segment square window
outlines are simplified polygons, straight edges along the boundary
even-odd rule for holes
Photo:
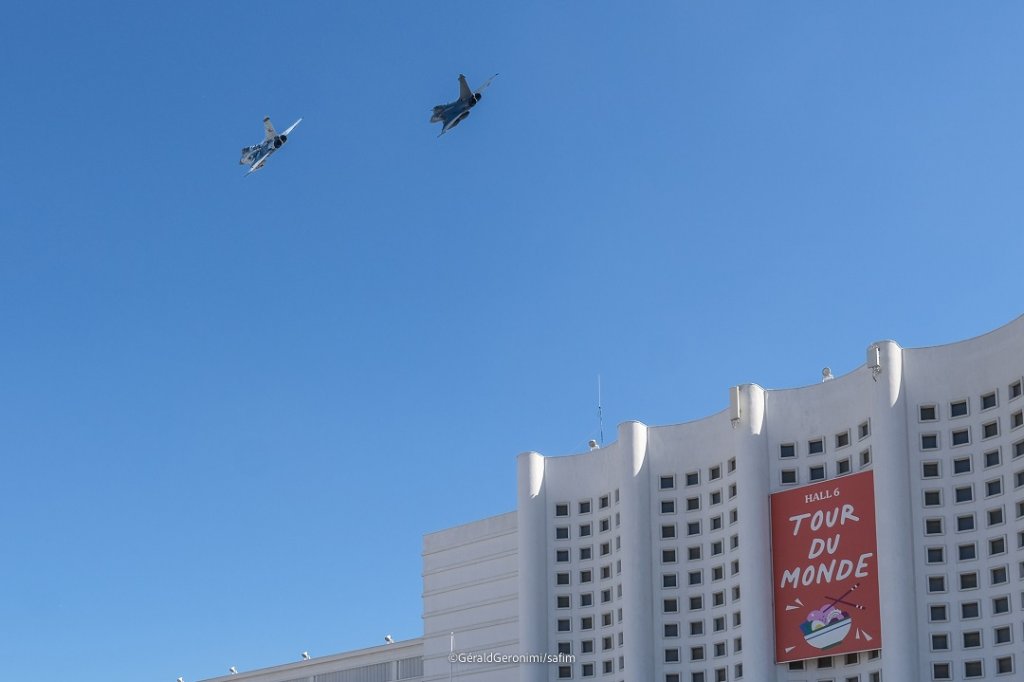
[[[700,497],[692,497],[686,499],[686,511],[694,511],[700,509]]]
[[[957,516],[957,528],[958,532],[965,532],[975,530],[975,519],[973,514],[967,514],[969,515]]]
[[[860,661],[858,653],[853,653],[851,654],[847,654],[844,661],[846,665],[857,665]]]
[[[949,635],[945,633],[933,633],[931,636],[931,651],[941,651],[949,649]]]
[[[950,402],[950,417],[955,418],[965,416],[968,414],[968,404],[966,400],[962,400],[958,401]]]
[[[940,466],[938,461],[927,461],[922,463],[922,478],[936,478],[940,477]]]
[[[599,509],[607,509],[610,505],[610,495],[604,495],[599,498]]]
[[[661,539],[674,539],[676,536],[676,529],[674,524],[663,524],[661,527]]]
[[[592,582],[592,571],[589,569],[580,571],[580,583],[588,583]]]
[[[1013,444],[1013,458],[1024,456],[1024,439],[1023,439]]]
[[[961,573],[959,576],[960,591],[977,589],[978,585],[978,574],[975,572]]]
[[[850,436],[849,431],[838,434],[835,435],[835,445],[836,449],[848,446],[850,443]]]
[[[588,501],[580,501],[578,504],[578,509],[580,514],[586,514],[591,512],[591,503],[588,499]]]
[[[941,593],[946,591],[946,587],[945,576],[929,576],[927,579],[928,589],[928,593]]]
[[[870,429],[869,422],[862,422],[858,427],[858,439],[862,440],[867,437],[870,433]]]
[[[809,472],[809,480],[813,481],[822,480],[825,478],[825,469],[824,465],[810,467]]]
[[[593,593],[580,593],[580,606],[584,608],[593,606]]]
[[[569,538],[569,528],[566,526],[560,526],[555,528],[555,536],[556,540],[563,540]]]
[[[720,565],[712,567],[712,581],[718,581],[724,579],[724,567]]]
[[[993,598],[992,603],[993,615],[1001,615],[1009,612],[1009,598],[1004,596],[1002,597]]]
[[[712,596],[713,607],[723,606],[725,602],[725,596],[724,592],[719,591],[713,593]]]
[[[566,609],[571,607],[569,595],[558,595],[556,598],[556,608],[561,609]]]
[[[689,487],[699,485],[699,472],[691,472],[686,474],[686,486]]]
[[[699,535],[701,532],[701,524],[699,520],[697,521],[692,521],[687,523],[687,535],[690,536]]]
[[[933,450],[938,448],[938,435],[933,433],[929,434],[921,434],[920,439],[920,450]]]
[[[660,477],[659,482],[659,486],[661,490],[669,490],[675,488],[675,477],[672,475],[665,475]]]
[[[722,528],[722,515],[718,515],[711,518],[710,530],[713,531],[718,530]]]
[[[588,524],[581,524],[579,527],[579,537],[587,537],[591,535],[591,524],[587,523]]]
[[[998,449],[984,453],[984,465],[986,469],[1001,464],[1001,454]]]
[[[1006,566],[1002,566],[998,567],[990,568],[990,584],[993,585],[1005,584],[1008,580],[1008,571]]]
[[[555,517],[564,517],[569,515],[569,510],[568,504],[564,503],[560,503],[555,505]]]
[[[942,502],[941,495],[941,490],[923,490],[924,502],[924,506],[941,506]]]
[[[797,483],[797,474],[796,470],[781,470],[781,484],[786,485],[793,484]]]
[[[983,670],[982,661],[978,660],[974,661],[964,661],[964,678],[979,678],[983,677]]]
[[[944,563],[944,547],[930,547],[926,549],[927,563],[931,564]]]
[[[722,554],[724,550],[722,541],[714,541],[711,546],[711,556],[717,556]]]
[[[819,439],[808,440],[808,455],[820,454],[824,452],[824,440],[819,438]]]
[[[668,549],[666,550],[662,550],[662,563],[669,564],[676,563],[677,560],[676,555],[676,549]]]
[[[581,630],[593,630],[593,616],[586,616],[580,618],[580,624]]]
[[[960,503],[969,502],[973,500],[973,488],[969,485],[956,487],[954,490],[955,502]]]
[[[963,561],[974,560],[977,556],[977,546],[973,543],[968,543],[964,544],[958,545],[958,560]]]
[[[992,392],[981,396],[981,409],[984,410],[990,409],[996,407],[997,404],[996,393]]]
[[[833,661],[831,657],[821,657],[817,659],[817,669],[829,669],[833,667]]]
[[[695,646],[690,648],[690,661],[697,661],[704,660],[704,646]]]
[[[1005,674],[1014,672],[1013,661],[1013,656],[1004,656],[996,659],[996,674]]]
[[[998,421],[992,421],[994,422],[989,422],[982,425],[982,435],[983,439],[993,438],[999,435]]]
[[[669,648],[664,650],[664,662],[669,663],[675,663],[680,661],[680,652],[678,648]]]
[[[863,468],[871,464],[871,454],[870,449],[865,449],[860,454],[860,467]]]
[[[924,422],[933,421],[937,421],[937,411],[935,405],[922,405],[919,409],[919,421]]]
[[[929,622],[944,622],[948,621],[948,607],[944,604],[933,604],[929,606]]]
[[[1005,537],[999,537],[997,538],[993,538],[989,540],[989,556],[995,556],[1006,553],[1006,546]]]
[[[721,467],[716,465],[709,469],[709,480],[715,480],[721,478]]]
[[[985,482],[986,490],[986,497],[998,495],[1002,494],[1002,477]]]
[[[951,668],[950,663],[942,662],[944,663],[932,663],[932,680],[948,680],[952,679],[951,674]]]
[[[953,460],[953,471],[954,475],[968,473],[972,470],[970,456],[959,458]]]
[[[925,519],[925,535],[938,535],[943,533],[943,518],[931,518],[929,519]]]
[[[690,636],[698,636],[703,635],[704,631],[704,621],[691,621],[689,624]]]
[[[1024,411],[1019,410],[1010,415],[1010,425],[1011,429],[1016,429],[1021,427],[1024,423]]]
[[[716,491],[713,491],[709,496],[710,503],[712,506],[716,505],[721,504],[722,500],[722,495],[720,490]]]
[[[954,446],[960,446],[970,444],[970,434],[969,429],[963,429],[955,430],[951,432],[952,444]]]
[[[726,627],[726,622],[724,616],[720,616],[713,619],[713,632],[721,632],[725,631]]]
[[[661,500],[661,514],[668,514],[675,513],[675,500]]]
[[[562,572],[560,573],[556,573],[556,585],[566,585],[570,584],[570,574],[566,572]]]
[[[995,644],[1005,644],[1011,642],[1012,632],[1010,626],[1003,626],[994,628],[993,633]]]
[[[1004,521],[1003,507],[992,509],[987,511],[988,526],[991,527],[1001,525]]]
[[[562,550],[556,550],[556,562],[564,563],[565,562],[569,562],[569,550],[566,549]]]
[[[789,444],[784,444],[780,445],[780,458],[792,458],[796,456],[795,445],[791,443]]]
[[[966,602],[961,604],[961,619],[972,619],[980,617],[980,606],[978,602]]]
[[[1011,400],[1020,397],[1022,394],[1022,388],[1024,388],[1022,385],[1022,381],[1017,380],[1009,385],[1008,390],[1009,396]]]
[[[727,462],[727,468],[729,473],[735,472],[736,467],[736,462],[735,458],[730,458]]]
[[[678,586],[678,576],[673,573],[671,574],[662,574],[662,588],[674,588]]]
[[[841,476],[847,474],[851,472],[851,463],[849,459],[843,459],[836,462],[836,472],[837,476]]]
[[[669,638],[675,638],[679,637],[679,623],[666,623],[663,627],[664,637]],[[606,638],[610,649],[611,637]]]
[[[570,619],[558,619],[556,625],[557,631],[562,632],[567,632],[571,631],[571,623]]]
[[[592,547],[583,547],[579,549],[579,558],[581,561],[590,560],[592,557]]]
[[[691,596],[689,599],[689,611],[701,610],[703,607],[703,600],[702,596],[698,595],[696,596]]]

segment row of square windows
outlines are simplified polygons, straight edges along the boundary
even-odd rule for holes
[[[598,510],[610,508],[613,498],[616,505],[620,502],[620,493],[618,488],[611,493],[603,495],[598,498]],[[658,486],[660,490],[672,490],[676,488],[676,475],[659,475]],[[554,515],[558,518],[569,517],[572,505],[568,502],[557,502],[554,506]],[[686,487],[700,486],[701,474],[699,470],[686,473],[684,477]],[[576,507],[577,513],[583,515],[592,513],[593,509],[592,499],[576,501]],[[721,479],[723,475],[723,465],[715,465],[708,468],[707,477],[709,481]],[[735,458],[730,458],[725,465],[728,474],[735,472],[736,464]],[[736,497],[736,488],[734,483],[730,488],[730,497]]]
[[[714,670],[709,677],[705,671],[696,671],[688,673],[690,682],[729,682],[729,667],[722,667]],[[579,673],[582,678],[596,677],[596,663],[584,663],[579,666]],[[574,679],[573,665],[560,665],[557,670],[556,679]],[[615,659],[609,659],[602,662],[602,674],[613,674]],[[743,663],[738,663],[733,666],[733,680],[743,680]],[[684,682],[680,673],[666,673],[664,682]],[[618,659],[618,667],[620,671],[624,670],[624,659],[621,655]],[[880,678],[873,677],[870,682],[880,682]],[[670,656],[667,650],[665,656]],[[859,677],[856,682],[860,682]]]
[[[983,633],[981,629],[959,632],[962,650],[983,649]],[[952,651],[953,634],[946,632],[932,632],[930,636],[930,652]],[[997,646],[1012,644],[1012,625],[1002,625],[992,627],[992,645]]]
[[[968,445],[972,442],[971,437],[971,427],[967,426],[959,429],[950,430],[950,439],[951,447],[960,447]],[[940,433],[935,432],[920,433],[920,450],[927,451],[941,449]],[[1000,436],[998,419],[982,425],[982,440],[988,440]],[[1024,411],[1019,411],[1010,416],[1011,431],[1024,426]],[[1015,458],[1024,454],[1024,440],[1019,440],[1014,445]]]
[[[824,454],[826,449],[826,441],[824,437],[814,437],[806,441],[806,451],[808,455],[815,455]],[[847,430],[833,435],[833,441],[834,449],[838,450],[851,445],[851,438],[850,429]],[[784,459],[795,458],[798,454],[796,441],[779,444],[779,456]],[[858,426],[858,441],[863,440],[870,435],[870,421],[865,421]]]
[[[951,459],[952,475],[956,476],[971,473],[973,469],[973,455],[968,454]],[[941,460],[927,460],[921,462],[921,477],[927,479],[941,477],[942,464]],[[992,450],[984,452],[982,456],[983,462],[983,468],[988,469],[1003,465],[1002,451],[999,447]],[[1015,487],[1024,487],[1024,468],[1015,473]],[[1014,459],[1024,456],[1024,449],[1017,448],[1015,444]]]
[[[839,658],[838,656],[826,656],[815,659],[811,659],[788,662],[788,669],[792,671],[800,671],[809,669],[808,663],[812,660],[814,660],[816,665],[816,670],[834,669]],[[861,653],[851,653],[844,655],[843,660],[846,666],[859,665],[861,662]],[[871,650],[867,652],[866,658],[868,662],[880,659],[881,654],[880,650]]]
[[[959,621],[978,619],[982,618],[982,603],[979,599],[971,601],[959,602]],[[945,623],[950,621],[950,604],[943,603],[933,603],[928,605],[928,623]],[[991,599],[991,616],[1005,615],[1011,612],[1011,598],[1007,595],[1002,595]],[[1024,603],[1024,593],[1021,593],[1022,603]]]
[[[957,561],[963,562],[972,561],[978,558],[978,546],[974,541],[957,545]],[[926,547],[926,563],[930,565],[946,564],[946,548],[942,546]],[[1006,541],[1005,536],[988,539],[988,551],[990,557],[1006,554]],[[1024,562],[1021,562],[1020,578],[1024,579]]]
[[[958,533],[975,531],[977,527],[975,513],[973,512],[955,516],[956,532]],[[945,519],[941,517],[930,517],[924,519],[924,535],[929,536],[944,535]],[[998,507],[986,511],[988,527],[994,527],[1002,525],[1005,521],[1003,507]],[[1017,504],[1018,514],[1024,514],[1024,502]],[[1024,537],[1024,531],[1019,536]]]
[[[810,482],[826,480],[827,476],[827,469],[825,464],[812,465],[807,468],[807,477]],[[799,469],[780,469],[780,485],[797,485],[800,481]],[[845,458],[834,462],[834,477],[849,475],[852,471],[852,463],[851,458]],[[869,448],[860,453],[859,462],[859,468],[863,469],[871,464],[871,453]]]
[[[962,663],[963,679],[982,679],[986,678],[984,660],[969,660]],[[998,676],[1013,674],[1015,669],[1013,654],[997,657],[994,662],[994,674]],[[933,662],[932,667],[932,680],[952,680],[954,667],[953,662]]]
[[[593,524],[589,522],[578,524],[576,537],[581,538],[591,537],[593,533]],[[566,540],[570,539],[570,526],[566,525],[555,526],[555,540]],[[606,517],[598,520],[598,532],[603,533],[610,532],[612,517]],[[614,517],[616,529],[621,525],[621,518],[617,511]]]
[[[948,413],[950,419],[965,417],[970,414],[970,401],[966,398],[948,402]],[[939,419],[938,412],[938,405],[933,403],[919,405],[919,421],[924,422],[936,421]],[[994,390],[979,396],[981,410],[986,411],[996,408],[998,404],[998,391]],[[1022,396],[1022,380],[1017,380],[1008,385],[1008,397],[1010,402]]]
[[[687,512],[699,511],[701,508],[701,496],[697,495],[684,498],[684,510]],[[676,512],[677,500],[670,498],[660,500],[660,514],[672,514]],[[708,505],[712,507],[722,504],[723,500],[723,491],[719,489],[707,493],[708,501]],[[731,484],[728,489],[729,500],[736,498],[737,490],[736,484]]]
[[[963,592],[978,589],[980,585],[979,571],[967,571],[958,574],[959,591]],[[931,575],[926,577],[926,589],[929,594],[948,593],[947,575]],[[1006,565],[989,569],[989,586],[1005,585],[1009,579],[1009,571]],[[996,604],[993,602],[993,611],[997,613],[1004,613],[1009,612],[1010,608],[1008,601],[1006,602],[1004,610],[996,610]]]
[[[665,475],[659,475],[658,486],[659,490],[674,490],[677,486],[677,478],[675,474],[669,474]],[[685,487],[692,487],[700,485],[701,478],[699,470],[685,473],[683,479]],[[707,476],[708,482],[722,479],[722,465],[714,465],[708,468]],[[736,462],[735,458],[729,458],[726,463],[726,470],[727,474],[732,474],[736,468]],[[735,484],[729,487],[733,492],[730,494],[735,495]]]
[[[955,504],[969,503],[975,500],[974,483],[954,486],[953,491],[953,500]],[[940,488],[929,488],[921,491],[923,506],[928,507],[943,507],[943,496],[944,490]],[[984,482],[984,498],[988,499],[1002,495],[1004,491],[1003,477],[999,476]],[[1016,480],[1018,489],[1024,481],[1024,470],[1017,473]]]

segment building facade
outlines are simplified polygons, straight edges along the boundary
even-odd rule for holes
[[[426,536],[424,543],[424,637],[418,641],[423,680],[455,679],[536,682],[589,679],[623,682],[894,682],[1024,678],[1024,529],[1024,316],[984,336],[939,347],[906,350],[890,340],[869,345],[865,364],[847,375],[802,388],[769,391],[752,384],[732,388],[727,410],[690,423],[653,427],[630,421],[619,426],[617,442],[582,454],[552,457],[530,452],[519,455],[517,511]],[[857,640],[855,650],[778,663],[777,656],[770,510],[772,494],[842,479],[869,470],[873,479],[875,528],[872,563],[877,568],[877,605],[881,631]],[[546,653],[566,656],[554,664],[451,664],[451,648],[461,652]]]

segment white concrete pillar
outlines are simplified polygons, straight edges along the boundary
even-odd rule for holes
[[[519,651],[523,653],[555,652],[555,643],[548,638],[550,601],[548,590],[549,579],[548,544],[550,540],[547,521],[548,513],[544,478],[545,458],[536,452],[524,452],[517,457],[518,494],[517,515],[518,530],[519,638]],[[524,682],[548,682],[550,665],[542,664],[525,664],[520,667],[520,679]]]
[[[910,486],[910,463],[905,395],[903,390],[902,349],[893,341],[882,341],[870,346],[878,349],[878,367],[872,389],[871,412],[871,436],[875,494],[876,529],[878,553],[880,611],[882,632],[882,676],[885,681],[919,680],[917,615]]]
[[[772,576],[769,563],[770,551],[770,515],[769,510],[770,474],[764,389],[754,383],[738,386],[738,418],[733,421],[734,450],[736,459],[736,473],[740,571],[739,576],[742,610],[743,656],[745,673],[755,679],[774,679],[775,660],[774,655],[774,627]]]
[[[624,469],[621,487],[621,516],[623,611],[623,651],[625,671],[618,676],[630,680],[655,680],[654,621],[660,617],[660,604],[654,604],[653,585],[655,579],[652,568],[651,474],[647,454],[648,441],[647,426],[639,422],[631,421],[619,425],[619,441]]]

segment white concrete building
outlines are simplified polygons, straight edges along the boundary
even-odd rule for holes
[[[728,409],[695,422],[653,428],[635,421],[621,424],[616,443],[579,455],[552,457],[526,452],[518,458],[518,510],[426,536],[424,543],[424,638],[417,641],[424,680],[539,681],[592,679],[620,682],[880,682],[1024,678],[1024,527],[1024,317],[988,334],[946,346],[906,350],[890,340],[869,345],[866,364],[843,377],[798,389],[766,390],[753,384],[733,388]],[[864,644],[861,651],[778,664],[774,644],[769,496],[773,493],[870,470],[874,480],[881,644]],[[457,652],[564,653],[575,660],[551,664],[450,664],[451,631]],[[255,677],[252,682],[363,682],[363,678]]]

